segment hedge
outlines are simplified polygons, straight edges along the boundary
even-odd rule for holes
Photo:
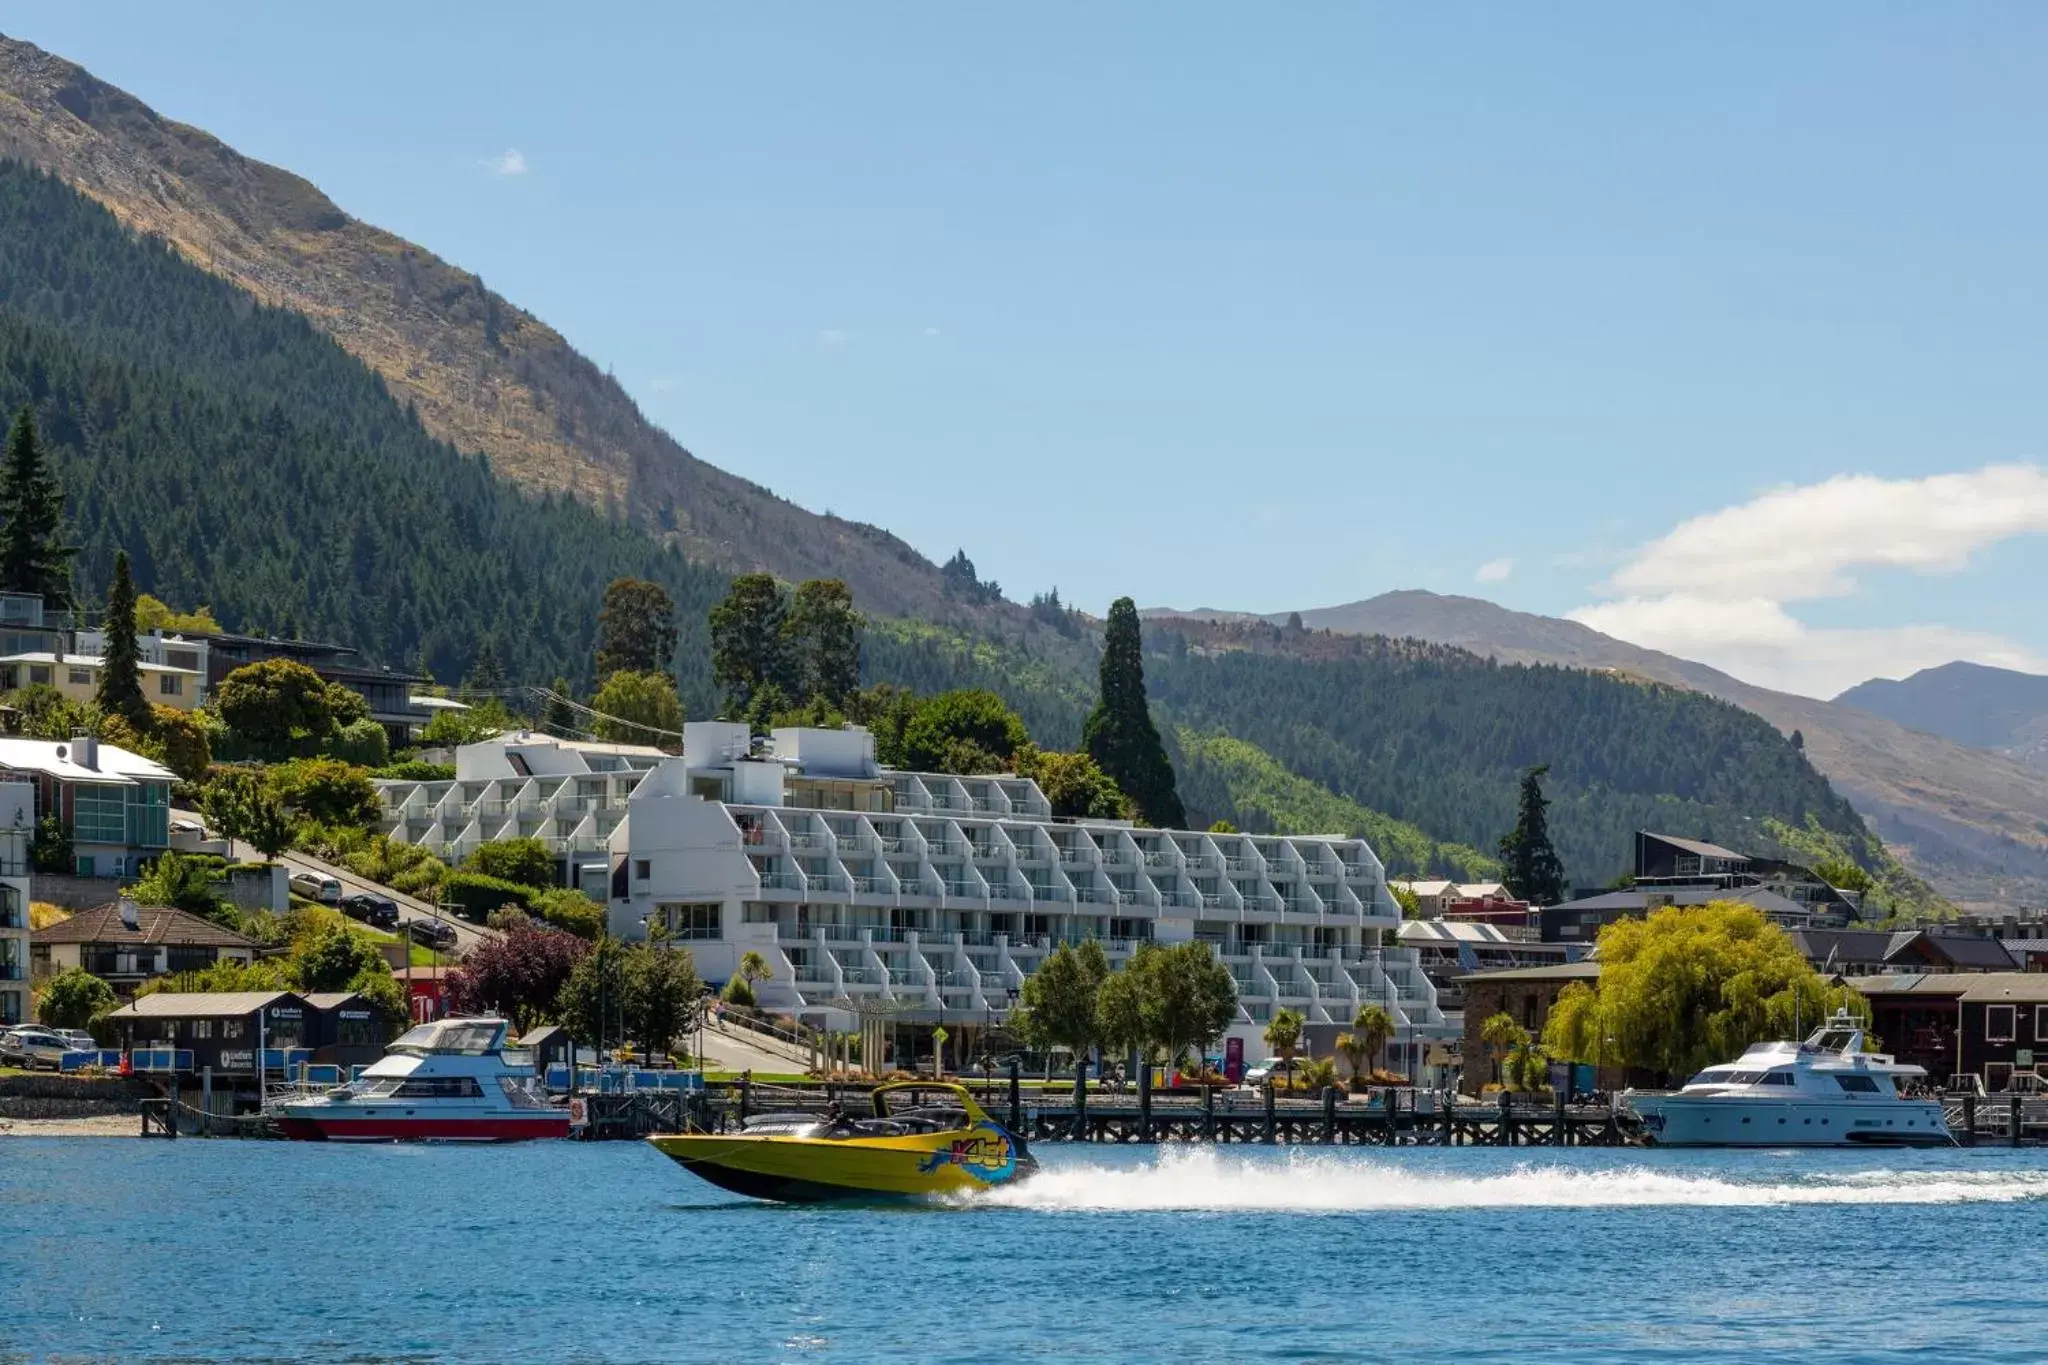
[[[490,913],[508,904],[516,905],[523,910],[531,910],[535,898],[543,893],[538,889],[503,879],[471,872],[453,871],[442,882],[442,897],[454,904],[457,914],[463,918],[480,924],[486,921]]]

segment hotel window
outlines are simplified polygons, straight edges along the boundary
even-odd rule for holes
[[[93,683],[93,674],[91,669],[82,667],[68,667],[67,672],[68,682],[73,685],[89,685]]]
[[[671,929],[671,937],[683,940],[716,940],[722,936],[721,906],[717,904],[693,904],[663,907]]]
[[[646,859],[635,859],[633,865],[633,873],[635,880],[640,881],[651,880],[651,861]]]
[[[2014,1040],[2016,1007],[2012,1005],[1991,1005],[1986,1007],[1985,1018],[1985,1038],[1987,1042],[2009,1042]]]
[[[181,696],[182,678],[172,674],[159,675],[159,686],[160,694],[166,696]]]
[[[41,665],[30,665],[29,670],[30,685],[50,685],[53,677],[53,666]]]

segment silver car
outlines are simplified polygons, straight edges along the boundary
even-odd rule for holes
[[[61,1069],[61,1059],[66,1053],[77,1049],[61,1034],[43,1027],[26,1027],[10,1031],[0,1042],[0,1059],[31,1070],[45,1067],[53,1071]]]

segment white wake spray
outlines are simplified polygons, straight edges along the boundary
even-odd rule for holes
[[[1752,1181],[1702,1173],[1684,1173],[1637,1164],[1590,1168],[1533,1160],[1493,1173],[1456,1173],[1382,1161],[1295,1152],[1286,1160],[1262,1159],[1204,1148],[1166,1149],[1157,1161],[1133,1167],[1057,1163],[1029,1179],[988,1192],[974,1202],[1043,1210],[1302,1212],[1537,1207],[1754,1206],[1814,1204],[1912,1204],[2048,1200],[2048,1170],[1873,1170],[1817,1173],[1803,1178]]]

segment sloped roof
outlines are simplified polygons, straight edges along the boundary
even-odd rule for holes
[[[1886,957],[1888,961],[1902,954],[1915,942],[1922,942],[1955,965],[2000,970],[2008,969],[2019,965],[2002,941],[1970,935],[1937,934],[1916,930],[1897,933]]]
[[[259,946],[253,939],[174,907],[136,907],[137,928],[130,928],[123,920],[119,902],[80,911],[45,928],[33,931],[32,944],[91,944],[174,945],[255,948]]]
[[[1640,831],[1643,835],[1703,857],[1730,859],[1738,861],[1749,861],[1747,855],[1710,843],[1648,831]]]
[[[311,1007],[324,1011],[329,1011],[341,1008],[353,1002],[359,1002],[364,999],[359,993],[348,991],[341,992],[329,992],[309,993],[303,997]]]
[[[182,1017],[221,1017],[247,1015],[279,1001],[303,999],[290,991],[230,992],[204,993],[158,992],[138,997],[133,1003],[110,1013],[107,1018]]]
[[[1453,979],[1462,983],[1501,981],[1548,981],[1597,980],[1602,969],[1596,958],[1577,961],[1522,968],[1512,968],[1463,975]]]
[[[175,782],[175,774],[156,762],[115,745],[104,743],[97,744],[96,767],[88,768],[76,762],[76,746],[73,742],[0,736],[0,768],[46,774],[68,781],[91,782],[125,785],[140,781]]]
[[[1903,974],[1884,977],[1857,979],[1855,989],[1866,996],[1921,996],[1954,998],[1975,1003],[2048,1003],[2048,973],[2011,971],[1996,972]]]

